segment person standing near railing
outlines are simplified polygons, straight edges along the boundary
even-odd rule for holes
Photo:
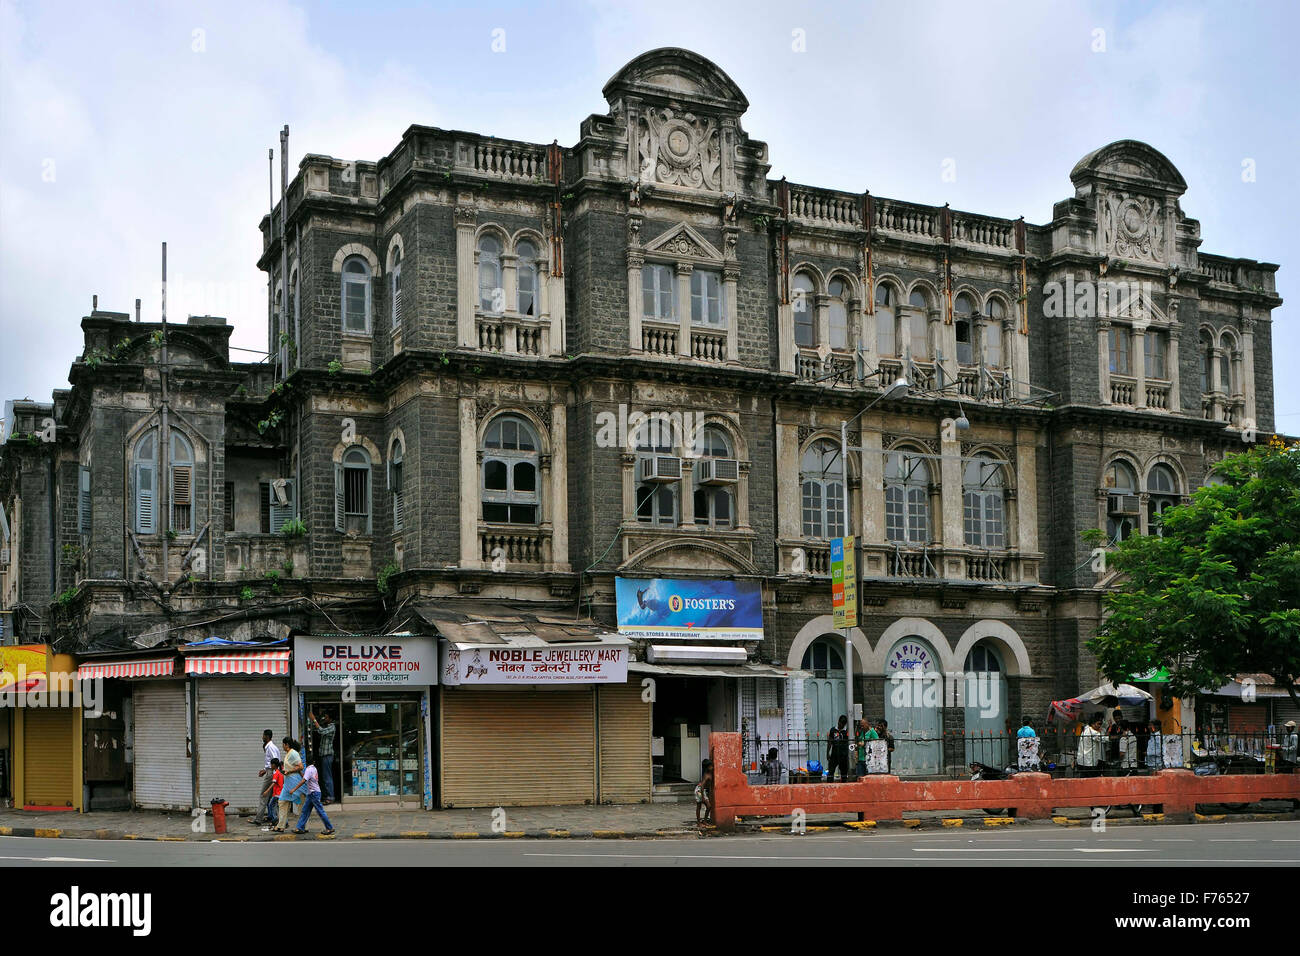
[[[1106,740],[1101,733],[1102,717],[1098,716],[1084,727],[1079,739],[1078,750],[1076,756],[1076,767],[1085,774],[1092,774],[1096,770],[1101,758],[1101,752]]]
[[[879,735],[866,719],[858,721],[858,730],[856,739],[857,749],[857,775],[860,778],[867,775],[867,742],[879,739]]]
[[[1148,769],[1155,770],[1161,769],[1163,765],[1163,759],[1162,754],[1163,740],[1160,722],[1152,720],[1149,725],[1150,732],[1147,738],[1145,753],[1145,762]]]
[[[1293,765],[1297,763],[1297,758],[1300,753],[1300,737],[1297,733],[1297,722],[1289,719],[1283,726],[1284,733],[1282,739],[1281,754],[1282,760]]]
[[[841,715],[837,725],[828,732],[828,761],[827,782],[833,782],[837,766],[839,768],[842,782],[849,781],[848,748],[849,735],[847,715]]]

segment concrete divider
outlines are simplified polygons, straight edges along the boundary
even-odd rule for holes
[[[715,776],[715,817],[719,829],[733,829],[737,817],[787,816],[799,809],[807,814],[854,813],[861,819],[898,820],[907,811],[1009,808],[1017,818],[1048,819],[1056,808],[1159,805],[1168,819],[1192,819],[1197,804],[1253,803],[1262,800],[1300,800],[1300,774],[1197,776],[1188,769],[1163,770],[1151,775],[1122,777],[1054,778],[1044,773],[1021,773],[1008,780],[975,782],[967,780],[910,781],[891,775],[876,775],[848,783],[750,786],[743,769],[740,734],[713,733],[710,740]]]

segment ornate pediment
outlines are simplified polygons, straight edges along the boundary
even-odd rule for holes
[[[716,118],[666,107],[654,107],[638,117],[636,130],[639,180],[643,182],[717,191],[721,190],[721,152],[720,129]]]
[[[664,232],[645,247],[646,253],[672,257],[676,259],[715,263],[720,263],[724,260],[722,254],[698,232],[687,223],[680,223]]]
[[[1099,218],[1102,237],[1102,247],[1106,253],[1118,258],[1145,261],[1162,261],[1164,257],[1164,211],[1161,201],[1153,197],[1117,191],[1107,191],[1100,198]]]

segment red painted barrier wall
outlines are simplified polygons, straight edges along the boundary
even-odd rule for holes
[[[715,815],[718,828],[733,828],[738,816],[787,816],[799,808],[809,815],[832,813],[855,813],[873,820],[900,820],[905,811],[1010,808],[1017,817],[1046,818],[1058,807],[1122,806],[1131,804],[1160,805],[1166,814],[1192,816],[1197,804],[1249,803],[1267,799],[1300,799],[1300,774],[1195,776],[1189,769],[1165,770],[1147,776],[1056,779],[1041,773],[1021,773],[1008,780],[974,782],[966,780],[910,781],[891,775],[875,775],[850,783],[749,786],[741,758],[741,735],[734,733],[713,733],[710,739],[715,775]]]

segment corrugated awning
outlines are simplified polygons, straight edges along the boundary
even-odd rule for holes
[[[458,604],[455,609],[431,605],[416,605],[413,610],[425,623],[434,627],[440,636],[461,650],[479,647],[545,647],[559,645],[597,644],[630,645],[629,639],[590,619],[579,619],[519,612],[493,605]]]
[[[628,664],[629,673],[659,674],[681,676],[735,678],[748,678],[752,677],[805,679],[813,676],[812,672],[756,663],[732,665],[659,664],[642,661],[633,661]]]
[[[260,674],[285,677],[289,672],[290,651],[286,649],[239,652],[192,654],[185,657],[185,671],[187,675]]]
[[[141,660],[130,660],[84,663],[79,666],[77,673],[77,680],[112,678],[132,679],[137,678],[169,677],[173,675],[175,661],[174,657],[169,657]]]

